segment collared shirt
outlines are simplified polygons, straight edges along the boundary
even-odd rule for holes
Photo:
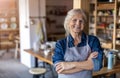
[[[98,53],[98,57],[97,58],[93,58],[94,68],[93,70],[96,71],[100,70],[102,67],[103,54],[103,50],[100,45],[100,42],[97,37],[90,35],[88,35],[88,43],[91,49],[91,52],[97,51]],[[54,52],[53,58],[53,62],[54,64],[58,62],[65,61],[64,58],[65,53],[66,49],[67,37],[63,39],[57,41],[56,46]],[[79,47],[87,45],[86,43],[87,39],[87,37],[85,33],[82,33],[81,40],[80,44],[79,42],[77,46],[78,47]],[[68,47],[74,47],[75,45],[74,44],[74,40],[72,36],[70,35],[68,36],[69,40],[68,38],[69,42],[68,40]]]

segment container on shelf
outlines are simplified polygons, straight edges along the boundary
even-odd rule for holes
[[[109,52],[108,55],[108,64],[107,68],[110,69],[114,68],[113,67],[113,52]]]
[[[2,23],[0,27],[2,28],[0,29],[7,29],[8,28],[8,24],[6,23]]]
[[[120,8],[119,6],[118,16],[120,16]]]

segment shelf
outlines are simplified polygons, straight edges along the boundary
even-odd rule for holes
[[[120,29],[117,29],[117,31],[120,31]]]
[[[95,0],[91,0],[90,3],[91,4],[95,4]]]
[[[109,30],[112,31],[114,29],[110,29],[102,26],[96,26],[97,29]]]
[[[112,43],[101,43],[102,48],[111,49],[112,47]]]
[[[91,13],[91,14],[88,15],[92,17],[93,17],[95,16]]]
[[[2,37],[1,36],[0,41],[4,41],[8,40],[8,37]]]
[[[97,8],[97,10],[111,10],[115,8],[112,6],[115,6],[114,2],[99,2]]]
[[[33,19],[37,18],[36,19],[46,18],[46,16],[31,16],[28,18]]]
[[[17,29],[13,29],[9,28],[7,29],[0,29],[0,32],[9,31],[19,31],[18,27]]]
[[[120,45],[120,43],[116,43],[116,45]]]
[[[120,18],[120,15],[117,15],[117,18]]]
[[[106,30],[114,31],[113,30],[113,29],[106,28]]]
[[[15,46],[14,42],[8,41],[3,41],[5,42],[1,42],[0,45],[0,49],[5,49],[9,47],[10,48],[15,48]]]
[[[8,18],[13,17],[17,17],[18,14],[13,14],[15,15],[11,14],[9,15],[5,16],[7,15],[0,15],[0,18]]]
[[[114,4],[114,1],[111,2],[107,1],[102,2],[98,1],[98,4]]]
[[[113,15],[96,15],[99,17],[113,17]]]
[[[101,26],[96,26],[97,29],[105,29],[105,27]]]
[[[120,38],[120,37],[116,37],[116,38]]]

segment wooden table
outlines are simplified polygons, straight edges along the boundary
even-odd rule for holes
[[[51,53],[47,56],[44,55],[43,51],[35,52],[31,49],[28,49],[24,51],[30,54],[36,58],[37,61],[38,59],[43,61],[51,65],[53,65],[52,60],[52,53]],[[103,67],[100,71],[96,72],[93,72],[93,77],[98,77],[104,75],[108,78],[110,78],[108,77],[112,74],[119,73],[120,71],[120,64],[116,65],[113,69],[109,70],[108,71],[107,67]]]
[[[39,52],[34,52],[33,49],[25,49],[24,51],[35,57],[35,67],[38,67],[38,60],[40,60],[44,62],[43,67],[45,67],[45,63],[47,63],[51,65],[53,65],[52,60],[52,52],[51,52],[46,56],[42,50],[38,51]],[[36,77],[34,78],[39,78],[39,76],[38,75],[34,75],[33,78]],[[45,78],[45,76],[43,77]]]
[[[107,77],[104,78],[110,78],[110,75],[112,75],[120,72],[120,64],[117,65],[113,67],[115,68],[108,70],[107,67],[103,67],[100,71],[96,72],[93,73],[94,78],[95,76],[98,77],[103,75]]]
[[[35,67],[37,67],[38,66],[37,61],[40,60],[47,63],[51,65],[53,65],[52,60],[52,53],[54,52],[51,52],[46,56],[42,50],[41,50],[38,52],[34,52],[33,49],[25,49],[24,51],[35,57]]]

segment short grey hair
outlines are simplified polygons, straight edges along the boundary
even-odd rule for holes
[[[83,18],[84,22],[87,22],[87,18],[85,12],[81,9],[72,9],[69,11],[68,12],[65,18],[64,23],[64,27],[66,32],[66,36],[69,35],[70,31],[69,33],[69,29],[68,26],[69,22],[74,15],[81,14]]]

